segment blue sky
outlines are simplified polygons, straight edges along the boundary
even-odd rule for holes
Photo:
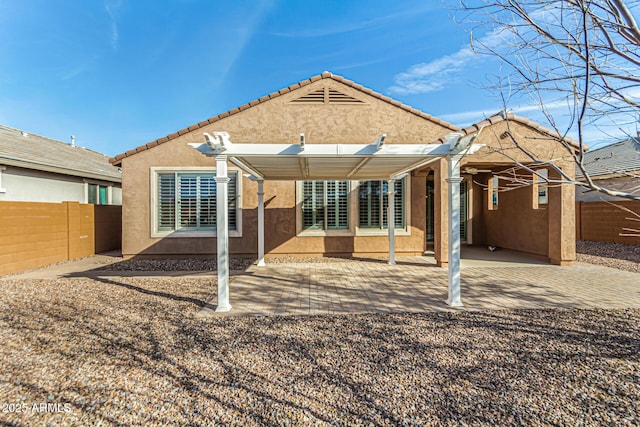
[[[327,70],[343,76],[438,117],[462,126],[478,121],[502,108],[499,98],[480,87],[501,68],[497,60],[474,55],[469,49],[469,35],[455,24],[446,1],[430,0],[304,1],[128,0],[85,1],[71,0],[0,0],[0,123],[64,141],[75,135],[77,144],[110,155],[118,154]],[[538,120],[536,112],[526,104],[514,106],[516,113]]]

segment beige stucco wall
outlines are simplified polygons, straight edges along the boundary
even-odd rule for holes
[[[301,132],[305,133],[307,143],[371,143],[382,133],[388,133],[386,143],[432,143],[449,129],[335,81],[320,80],[293,92],[285,94],[160,145],[123,159],[123,255],[129,257],[136,255],[156,256],[165,255],[210,255],[215,247],[215,238],[152,238],[150,214],[150,167],[214,167],[214,160],[204,156],[189,146],[188,142],[203,142],[203,132],[227,131],[234,143],[297,143]],[[295,182],[268,181],[264,183],[265,217],[265,250],[268,255],[343,254],[383,254],[388,252],[388,238],[384,235],[377,236],[305,237],[296,236]],[[424,251],[425,201],[426,181],[421,177],[411,177],[411,202],[408,235],[397,235],[396,248],[397,253],[420,254]],[[242,238],[231,237],[229,243],[230,253],[238,255],[255,255],[257,243],[257,185],[245,178],[242,187]],[[290,103],[295,99],[319,88],[326,85],[365,102],[357,105],[309,105]]]

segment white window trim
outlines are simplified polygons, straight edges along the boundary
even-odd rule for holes
[[[345,230],[319,230],[303,229],[302,218],[303,181],[296,181],[295,193],[296,201],[296,236],[301,237],[337,237],[374,236],[388,236],[388,230],[384,229],[362,228],[358,227],[359,213],[358,197],[359,185],[359,180],[351,180],[349,183],[349,228]],[[407,236],[411,235],[411,205],[410,201],[411,195],[411,177],[409,174],[405,179],[405,228],[395,228],[395,236]]]
[[[0,193],[6,193],[7,190],[6,189],[2,187],[2,172],[6,170],[6,166],[0,166]]]
[[[151,167],[149,176],[150,182],[150,210],[149,214],[150,218],[150,238],[205,238],[217,236],[217,231],[213,230],[191,231],[158,231],[157,226],[157,177],[158,173],[180,173],[201,172],[216,173],[216,167]],[[242,237],[242,188],[243,176],[239,168],[235,167],[228,167],[228,173],[237,173],[237,181],[236,218],[237,230],[229,230],[228,235],[235,238]]]

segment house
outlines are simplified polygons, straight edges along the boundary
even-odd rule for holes
[[[569,175],[574,176],[574,163],[560,144],[549,139],[550,131],[526,119],[509,114],[495,115],[463,129],[332,73],[325,72],[116,156],[111,163],[122,168],[123,200],[123,257],[211,256],[219,248],[233,256],[385,256],[391,252],[403,255],[420,255],[433,248],[438,265],[447,265],[451,258],[449,224],[459,220],[460,238],[464,244],[494,245],[536,255],[559,265],[569,264],[575,259],[574,186],[568,185],[545,186],[544,182],[531,186],[512,189],[496,175],[514,169],[514,159],[530,164],[530,159],[509,142],[507,135],[515,135],[527,149],[546,160],[554,160]],[[228,228],[217,223],[217,205],[226,206]],[[474,154],[452,151],[464,138]],[[460,196],[460,216],[454,215],[457,189]],[[555,170],[546,170],[548,178],[559,178]],[[218,230],[226,233],[217,242]],[[218,191],[229,196],[216,199]],[[449,192],[454,203],[449,210]]]
[[[596,184],[605,188],[632,194],[640,195],[640,149],[640,137],[634,137],[594,150],[585,152],[583,162],[586,171]],[[610,196],[587,188],[577,187],[576,194],[576,201],[583,202],[624,200],[623,198]],[[581,181],[586,180],[579,168],[576,172],[576,180]]]
[[[121,234],[121,207],[122,201],[121,174],[118,167],[111,165],[107,156],[75,145],[73,141],[69,144],[6,126],[0,124],[0,221],[3,236],[0,240],[0,275],[41,267],[50,264],[84,257],[120,248]]]
[[[109,163],[109,157],[91,150],[75,145],[73,141],[69,144],[22,130],[0,125],[0,201],[58,202],[67,201],[76,201],[81,203],[122,205],[121,174],[118,168]]]

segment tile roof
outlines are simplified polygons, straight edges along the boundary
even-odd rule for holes
[[[204,126],[208,125],[226,117],[233,115],[259,104],[305,86],[322,79],[330,79],[339,82],[373,97],[393,105],[415,115],[450,129],[452,131],[460,131],[459,127],[409,106],[338,75],[326,71],[321,74],[294,84],[225,112],[161,138],[143,145],[137,147],[124,153],[117,155],[109,161],[115,165],[119,165],[122,159],[171,140]]]
[[[585,153],[583,160],[583,164],[586,170],[591,177],[616,174],[627,172],[640,171],[640,137],[635,138],[631,138]],[[576,178],[580,178],[583,176],[581,171],[576,169]]]
[[[121,174],[118,168],[109,163],[109,157],[100,153],[78,146],[72,146],[67,143],[6,126],[0,124],[0,165],[8,165],[74,176],[104,180],[112,182],[121,182]]]
[[[567,143],[576,148],[579,148],[579,143],[571,138],[569,137],[563,137],[556,132],[539,124],[538,123],[512,113],[505,114],[500,112],[461,130],[464,135],[468,135],[477,132],[483,127],[489,126],[504,121],[510,121],[519,123],[529,127],[547,135],[557,138],[563,138]],[[446,136],[442,136],[439,140],[443,144],[446,140]]]

